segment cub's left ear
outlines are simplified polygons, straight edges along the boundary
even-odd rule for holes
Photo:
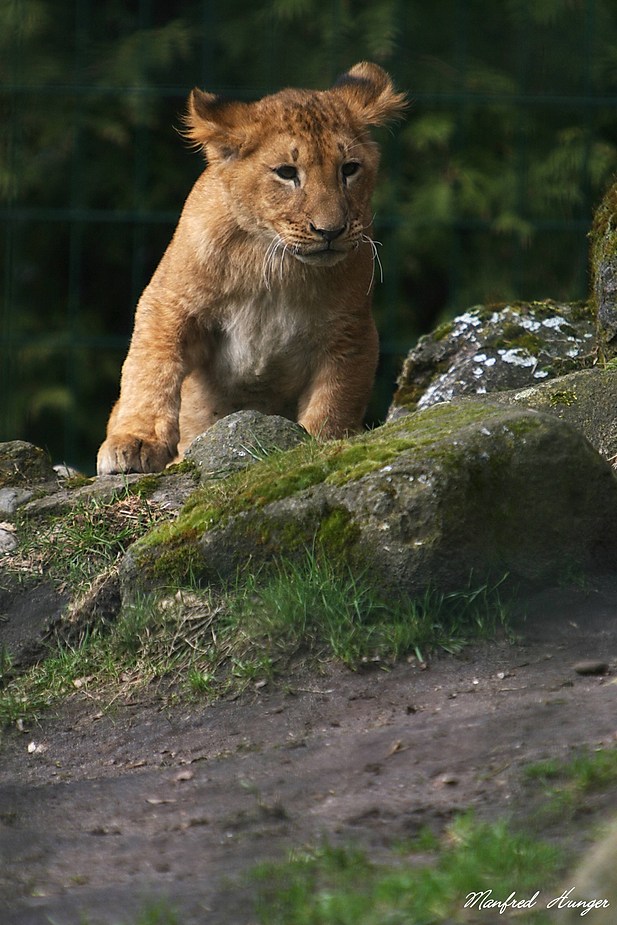
[[[397,117],[401,117],[407,105],[405,93],[396,93],[390,76],[379,66],[370,62],[360,62],[340,77],[331,90],[343,98],[355,118],[365,125],[379,125]]]

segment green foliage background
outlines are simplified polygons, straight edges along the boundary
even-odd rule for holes
[[[0,6],[0,191],[2,274],[0,285],[0,439],[25,438],[48,448],[53,458],[90,470],[118,384],[136,301],[167,244],[185,196],[203,166],[175,132],[191,86],[249,99],[291,84],[323,88],[355,61],[368,57],[387,67],[413,102],[406,123],[380,137],[384,148],[382,180],[374,206],[385,277],[375,296],[384,357],[371,417],[383,417],[401,357],[420,335],[441,320],[476,303],[525,298],[582,298],[587,290],[587,235],[592,212],[617,165],[617,6],[610,0],[438,0],[433,5],[413,0],[229,0],[223,5],[211,0],[5,0]]]

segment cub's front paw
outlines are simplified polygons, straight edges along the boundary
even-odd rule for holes
[[[131,434],[120,434],[108,438],[99,449],[97,460],[97,475],[104,475],[116,473],[145,472],[159,472],[171,461],[173,454],[167,444],[143,439]]]

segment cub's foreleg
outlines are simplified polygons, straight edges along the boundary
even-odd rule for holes
[[[328,351],[327,355],[300,401],[299,406],[298,422],[310,433],[319,439],[339,439],[360,431],[372,389],[378,360],[378,336],[372,318],[367,318],[360,331],[344,331],[337,341]]]
[[[187,332],[180,331],[172,313],[159,306],[139,303],[132,341],[122,372],[120,397],[113,410],[108,423],[107,436],[98,453],[97,470],[99,475],[122,472],[153,472],[162,470],[175,456],[179,437],[179,414],[181,385],[186,373],[185,343]]]

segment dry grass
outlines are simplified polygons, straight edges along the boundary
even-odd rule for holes
[[[20,544],[15,551],[3,557],[3,570],[25,578],[30,576],[52,578],[62,590],[68,589],[74,592],[84,591],[96,575],[108,568],[125,552],[132,543],[157,523],[170,515],[154,503],[127,490],[106,501],[93,498],[83,501],[70,510],[43,522],[36,519],[25,520],[16,526]]]

